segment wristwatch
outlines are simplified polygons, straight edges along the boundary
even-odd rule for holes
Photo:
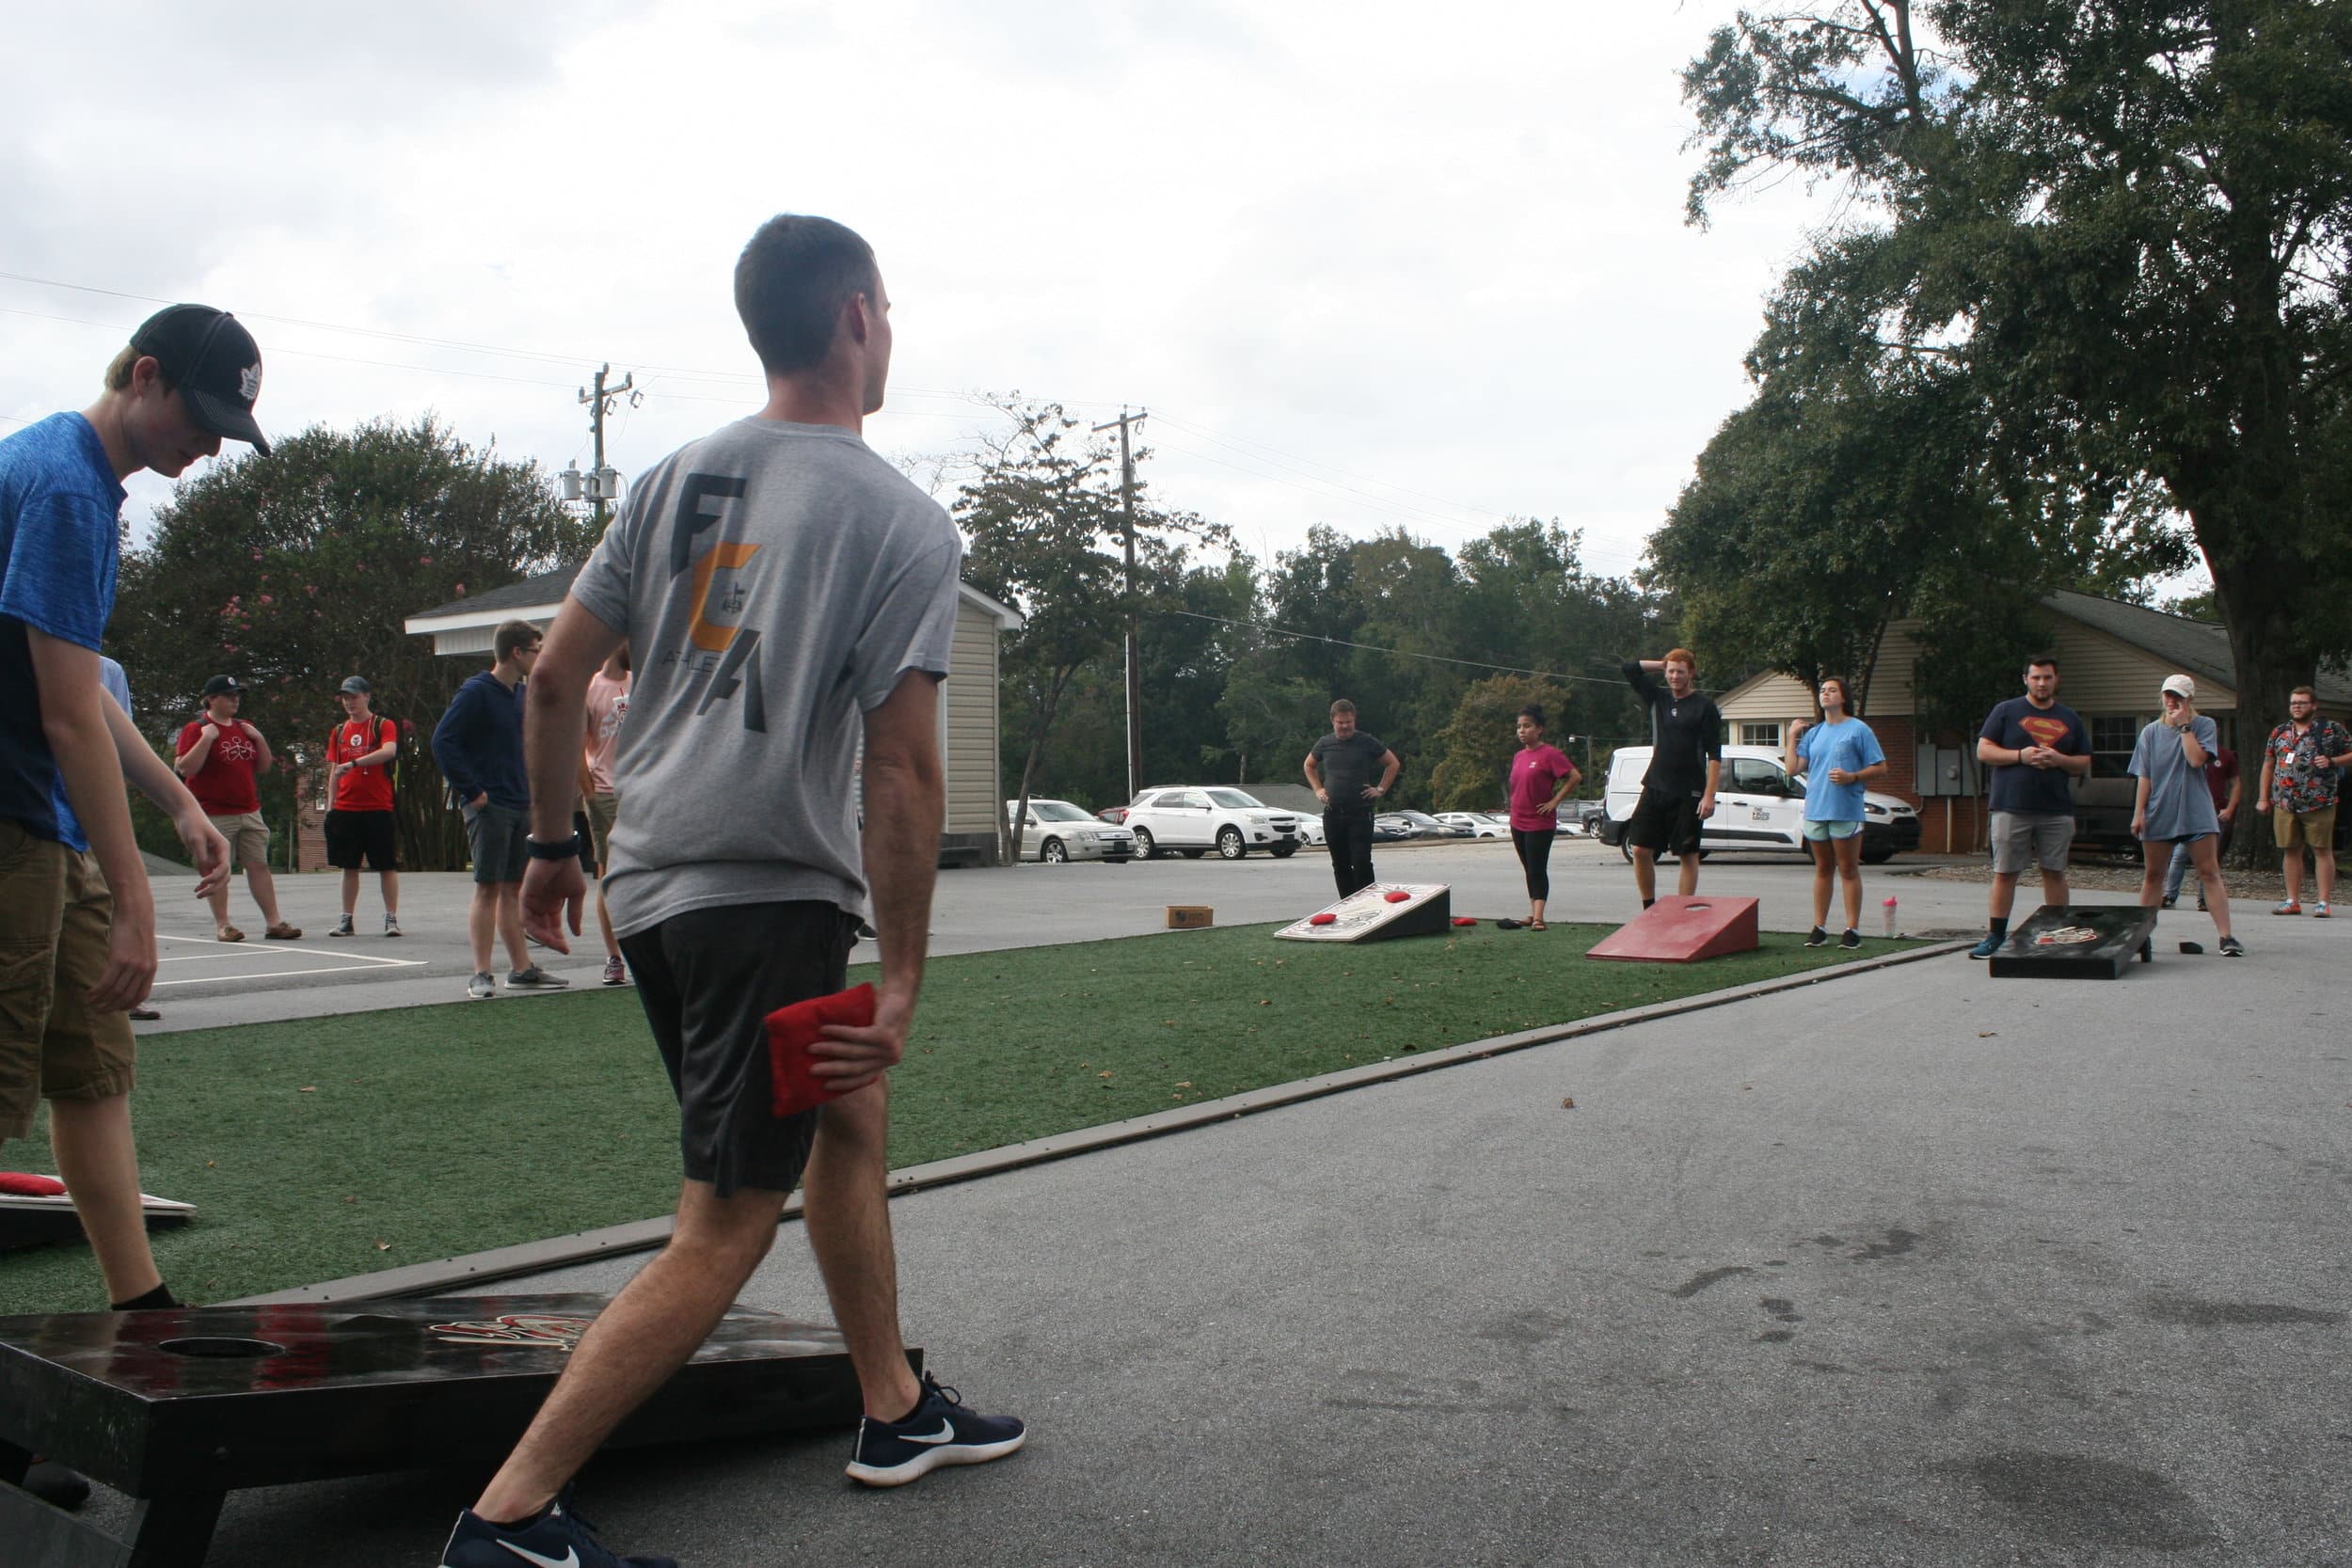
[[[555,840],[542,840],[527,837],[527,855],[532,860],[559,861],[576,858],[580,851],[578,834]]]

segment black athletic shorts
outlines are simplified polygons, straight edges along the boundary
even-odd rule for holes
[[[1698,814],[1698,797],[1663,793],[1644,786],[1627,828],[1626,839],[1631,846],[1661,853],[1670,852],[1681,856],[1696,855],[1701,847],[1702,819]]]
[[[327,864],[338,869],[360,869],[364,863],[380,872],[397,870],[394,814],[389,811],[328,811],[324,821]]]
[[[780,1006],[843,990],[857,921],[830,902],[795,901],[716,907],[690,911],[622,939],[621,945],[680,1106],[680,1141],[685,1177],[712,1184],[722,1198],[744,1186],[787,1194],[798,1185],[812,1147],[819,1111],[773,1117],[765,1016]]]

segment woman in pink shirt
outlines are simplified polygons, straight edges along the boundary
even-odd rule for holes
[[[1567,755],[1542,741],[1546,715],[1538,704],[1522,708],[1516,721],[1520,749],[1513,758],[1509,784],[1510,822],[1514,843],[1524,871],[1531,911],[1526,921],[1498,920],[1499,928],[1546,930],[1544,916],[1549,892],[1548,862],[1557,827],[1557,805],[1581,783],[1581,774]]]

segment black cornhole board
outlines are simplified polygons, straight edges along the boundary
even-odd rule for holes
[[[1994,977],[2119,978],[2129,962],[2150,942],[2160,911],[2137,906],[2071,906],[2042,907],[2011,932],[2008,941],[1988,961]],[[2042,937],[2068,927],[2093,929],[2099,934],[2093,941],[2061,944],[2042,942]]]
[[[227,1491],[425,1466],[494,1465],[503,1458],[564,1366],[569,1344],[608,1302],[601,1294],[538,1294],[0,1318],[0,1554],[12,1568],[193,1568],[201,1563]],[[853,1424],[862,1410],[857,1384],[837,1329],[735,1307],[691,1360],[607,1443],[618,1447],[836,1428]],[[138,1499],[120,1540],[20,1490],[27,1456],[37,1451]]]

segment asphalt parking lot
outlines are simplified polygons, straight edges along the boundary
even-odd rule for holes
[[[910,1337],[975,1404],[1027,1416],[1034,1437],[1019,1457],[877,1496],[844,1481],[845,1436],[618,1455],[588,1473],[581,1500],[620,1550],[671,1552],[691,1568],[939,1559],[1051,1568],[1258,1565],[1882,1568],[2344,1568],[2352,1563],[2352,1259],[2342,1219],[2352,1192],[2352,1054],[2342,1027],[2343,923],[2242,918],[2248,958],[2176,957],[2169,941],[2212,929],[2184,913],[2165,918],[2158,961],[2115,981],[1999,980],[1956,954],[1664,1019],[904,1197],[893,1205]],[[942,878],[935,940],[946,951],[1151,931],[1168,902],[1211,903],[1223,924],[1291,915],[1330,897],[1326,863],[1295,861],[1009,868]],[[314,1563],[325,1538],[350,1568],[425,1563],[480,1477],[443,1470],[232,1496],[211,1560],[262,1568]],[[1514,913],[1522,893],[1507,844],[1381,850],[1384,878],[1448,881],[1468,913]],[[1554,911],[1563,920],[1630,916],[1630,876],[1613,849],[1571,844],[1555,856]],[[1702,888],[1761,897],[1766,925],[1795,929],[1808,919],[1802,864],[1715,860]],[[1977,925],[1983,888],[1871,873],[1868,902],[1895,894],[1905,927]],[[743,1300],[794,1316],[828,1315],[807,1249],[790,1226]],[[257,982],[247,1000],[446,990],[453,974],[388,980],[342,974]],[[639,1265],[625,1257],[503,1288],[611,1291]],[[1530,981],[1576,949],[1529,934]]]

